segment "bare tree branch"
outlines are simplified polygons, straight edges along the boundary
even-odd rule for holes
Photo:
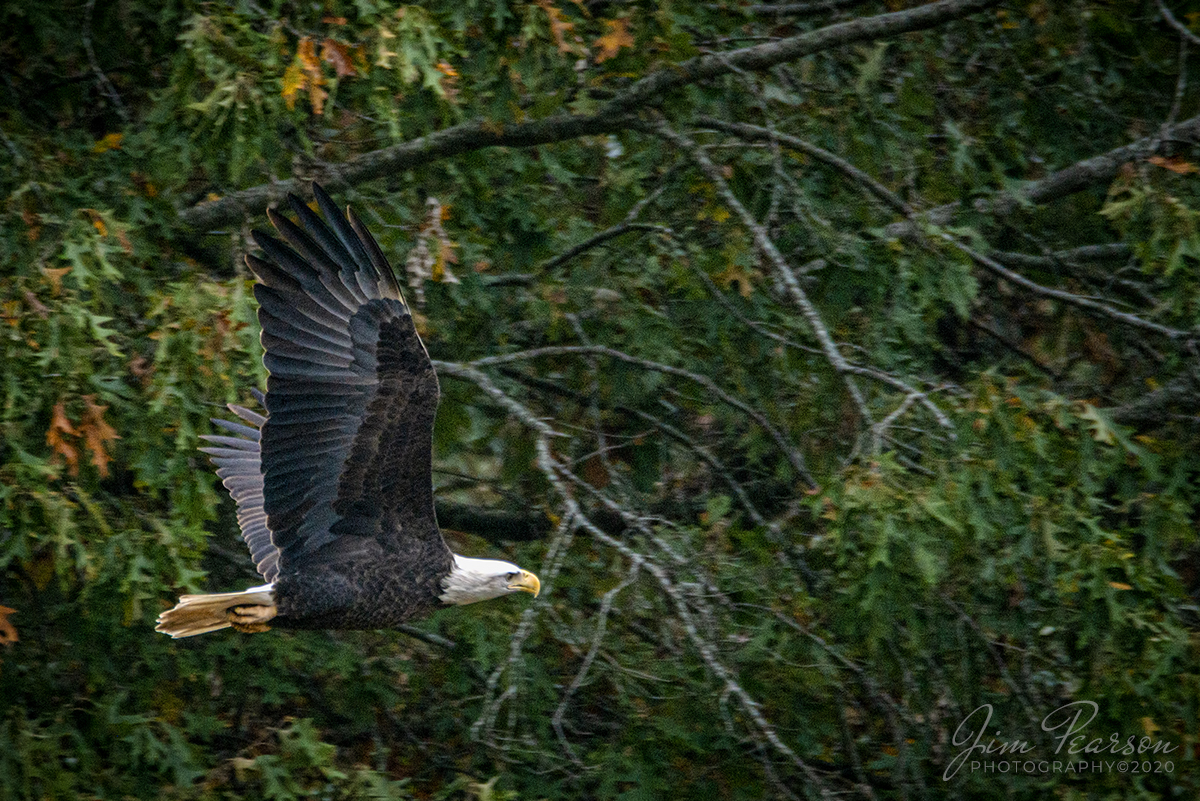
[[[1151,331],[1176,339],[1190,336],[1187,332],[1161,325],[1113,308],[1105,304],[1068,292],[1040,285],[1003,266],[995,259],[977,252],[944,232],[938,232],[938,236],[966,254],[979,265],[1027,289],[1115,319],[1125,324]],[[773,139],[806,152],[843,172],[892,208],[910,218],[909,223],[915,225],[918,219],[911,208],[896,194],[840,157],[809,144],[800,139],[756,126],[726,123],[704,116],[699,122],[746,138]],[[1113,158],[1116,151],[1075,165],[1072,179],[1059,181],[1050,187],[1069,186],[1082,175]],[[1029,200],[1046,195],[1051,189],[1041,188],[1026,196]],[[939,210],[948,207],[939,207],[928,214],[933,219]],[[1200,116],[1192,119],[1200,121]]]
[[[1038,294],[1056,299],[1072,305],[1098,313],[1127,325],[1149,331],[1177,340],[1185,339],[1196,336],[1196,333],[1173,328],[1149,321],[1135,315],[1120,311],[1097,301],[1065,291],[1043,286],[1005,267],[996,260],[976,251],[944,232],[938,232],[937,236],[960,250],[976,263],[1003,278]]]
[[[698,125],[714,128],[737,136],[743,139],[776,141],[807,154],[837,169],[857,182],[894,210],[906,216],[913,214],[914,210],[901,198],[872,177],[841,157],[796,137],[766,128],[749,124],[726,122],[710,116],[700,115],[695,120]]]
[[[1198,36],[1181,23],[1166,6],[1163,0],[1157,0],[1157,5],[1165,21],[1180,34],[1184,41],[1189,41],[1196,45],[1200,45],[1200,36]]]
[[[700,148],[687,137],[674,131],[663,123],[656,128],[657,132],[690,154],[716,188],[718,193],[751,232],[759,249],[774,266],[787,293],[798,307],[814,333],[827,361],[842,378],[860,413],[871,427],[875,422],[859,389],[851,377],[857,375],[872,378],[902,390],[908,395],[918,399],[953,439],[953,426],[949,419],[926,395],[900,379],[880,371],[851,364],[844,358],[828,331],[817,309],[805,293],[793,271],[765,230],[741,203],[729,187],[720,171]],[[887,189],[880,187],[885,193],[890,194]]]
[[[468,367],[494,366],[517,361],[553,355],[586,354],[602,355],[655,371],[684,378],[700,385],[726,404],[738,409],[750,417],[772,437],[800,477],[813,486],[818,486],[807,468],[803,455],[792,445],[782,433],[770,423],[762,413],[721,389],[708,377],[680,368],[632,356],[621,351],[603,346],[549,346],[519,352],[483,358],[470,363]],[[435,361],[435,365],[440,370],[443,363]]]
[[[761,4],[746,6],[743,10],[749,14],[755,14],[798,17],[811,16],[819,14],[865,4],[866,0],[814,0],[813,2],[795,3]]]
[[[1192,144],[1200,143],[1200,115],[1196,115],[1151,137],[1147,137],[1081,161],[1025,186],[1015,194],[1002,193],[990,200],[981,198],[974,203],[975,211],[1003,218],[1024,204],[1044,204],[1063,198],[1114,178],[1122,165],[1160,153],[1171,143],[1180,142]],[[934,225],[947,225],[963,207],[960,201],[932,208],[922,214]],[[889,236],[900,237],[914,236],[917,230],[915,221],[907,220],[889,225],[886,230]]]

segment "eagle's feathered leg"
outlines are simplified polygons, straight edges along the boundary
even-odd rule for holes
[[[273,604],[269,606],[261,605],[249,605],[233,607],[227,610],[227,615],[231,626],[236,630],[243,633],[256,633],[269,631],[270,627],[265,623],[274,618],[278,611]]]

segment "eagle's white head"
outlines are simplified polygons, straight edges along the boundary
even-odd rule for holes
[[[455,554],[451,571],[442,581],[443,593],[438,597],[447,605],[462,605],[495,598],[517,591],[525,591],[537,596],[540,591],[540,582],[537,576],[507,561],[466,557]]]

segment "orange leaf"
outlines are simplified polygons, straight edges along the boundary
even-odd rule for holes
[[[96,466],[101,476],[105,478],[108,474],[108,463],[112,460],[107,451],[106,443],[120,438],[116,431],[104,420],[104,413],[108,407],[95,404],[95,395],[87,395],[82,397],[85,403],[85,409],[84,418],[80,425],[87,449],[92,453],[92,464]]]
[[[1134,588],[1130,585],[1125,583],[1110,581],[1109,586],[1115,589],[1120,590],[1131,590]]]
[[[1166,158],[1158,156],[1152,156],[1148,158],[1148,162],[1181,175],[1200,172],[1200,168],[1176,156]]]
[[[314,113],[318,115],[322,115],[324,102],[328,95],[328,93],[315,84],[310,84],[309,88],[310,102]]]
[[[594,61],[598,64],[616,56],[623,47],[633,48],[635,43],[633,37],[628,30],[628,20],[624,18],[618,18],[611,20],[602,20],[607,29],[606,32],[597,39],[594,44],[599,49]]]
[[[327,37],[322,44],[321,57],[327,62],[333,64],[338,78],[357,75],[357,71],[351,59],[349,49],[346,44]]]
[[[79,437],[78,433],[66,415],[64,402],[60,401],[53,407],[51,422],[46,434],[46,442],[54,454],[51,460],[51,464],[60,464],[65,460],[70,475],[74,476],[78,474],[79,453],[77,448],[71,443],[67,441],[66,437]]]
[[[306,36],[300,40],[297,50],[296,58],[300,63],[305,72],[312,76],[320,76],[320,63],[317,57],[315,45],[310,37]]]
[[[15,609],[0,605],[0,644],[8,645],[19,641],[18,633],[14,625],[7,619],[9,615],[17,613]]]
[[[88,215],[94,227],[95,227],[102,237],[107,237],[108,234],[107,227],[100,213],[94,209],[83,209]]]
[[[574,49],[567,36],[574,31],[574,23],[565,20],[561,11],[548,0],[537,0],[537,5],[545,11],[549,19],[549,24],[560,53],[571,53]]]

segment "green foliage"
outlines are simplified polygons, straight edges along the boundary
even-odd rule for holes
[[[178,216],[200,203],[289,177],[328,174],[350,159],[476,120],[494,134],[558,115],[589,115],[656,70],[821,28],[840,17],[767,15],[752,4],[474,0],[458,3],[171,3],[9,3],[1,6],[0,243],[0,798],[48,798],[731,798],[833,793],[878,798],[1192,798],[1200,716],[1200,556],[1194,336],[1163,337],[996,278],[938,235],[995,255],[1028,279],[1186,333],[1200,325],[1200,206],[1194,149],[1130,161],[1114,178],[1052,201],[998,205],[1054,172],[1194,115],[1197,68],[1151,2],[1013,3],[921,33],[847,45],[755,72],[731,70],[653,100],[618,130],[519,149],[482,146],[335,188],[366,220],[399,271],[422,235],[459,283],[426,282],[418,320],[432,358],[456,362],[557,346],[598,346],[625,354],[556,351],[484,369],[499,388],[557,431],[550,450],[574,475],[573,499],[597,526],[517,544],[455,531],[456,551],[502,554],[540,570],[548,591],[532,606],[515,599],[440,613],[420,626],[439,640],[376,632],[222,633],[176,642],[152,633],[153,618],[181,592],[256,584],[228,501],[196,445],[225,406],[264,384],[251,282],[240,261],[261,208],[216,231],[192,231]],[[444,376],[435,438],[439,499],[562,522],[567,502],[543,471],[531,427],[473,384]],[[995,731],[1053,753],[1043,716],[1077,700],[1097,703],[1096,736],[1150,737],[1177,745],[1171,774],[1002,774],[965,770],[946,781],[957,725],[987,703]],[[661,118],[695,139],[786,260],[843,357],[895,380],[854,375],[861,406],[714,177],[648,127]],[[898,236],[896,210],[808,150],[727,136],[697,116],[769,127],[835,153],[920,210],[960,202],[958,215]],[[1062,255],[1099,244],[1128,246],[1100,260]],[[440,205],[440,234],[430,234],[429,198]],[[868,16],[883,10],[867,3],[839,13]]]

